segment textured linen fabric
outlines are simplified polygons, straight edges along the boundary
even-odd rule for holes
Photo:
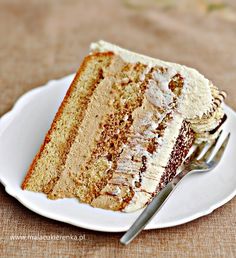
[[[16,100],[23,94],[29,90],[44,84],[49,80],[59,78],[76,71],[83,57],[87,54],[90,42],[102,39],[113,42],[131,50],[169,61],[181,63],[196,68],[216,85],[228,93],[227,104],[236,110],[236,6],[235,1],[169,1],[154,0],[144,1],[137,1],[125,0],[121,1],[89,0],[39,0],[0,0],[0,116],[11,109]],[[167,229],[144,231],[130,246],[122,246],[119,242],[122,233],[104,233],[86,230],[45,218],[30,211],[6,193],[2,184],[0,190],[1,215],[0,232],[0,257],[7,257],[236,257],[236,202],[235,198],[209,215],[183,225]],[[14,235],[46,238],[40,239],[11,240]],[[51,236],[58,239],[47,240]]]

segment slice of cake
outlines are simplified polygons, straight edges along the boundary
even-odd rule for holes
[[[85,58],[62,103],[39,151],[32,163],[22,185],[23,189],[45,193],[52,199],[67,197],[77,197],[80,201],[100,208],[130,212],[144,207],[175,175],[177,170],[182,164],[194,142],[209,141],[218,135],[220,126],[226,118],[222,106],[225,93],[221,92],[208,80],[194,69],[133,53],[106,42],[100,41],[91,45],[92,52]]]

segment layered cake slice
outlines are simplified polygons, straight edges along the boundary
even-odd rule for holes
[[[208,141],[215,138],[219,132],[219,128],[226,118],[222,106],[225,93],[220,91],[208,80],[194,69],[137,54],[103,41],[91,44],[91,53],[85,58],[62,103],[39,151],[32,163],[22,185],[23,189],[39,192],[44,192],[49,198],[54,199],[68,197],[76,197],[82,202],[87,203],[95,207],[130,212],[142,208],[173,178],[185,159],[194,142]]]

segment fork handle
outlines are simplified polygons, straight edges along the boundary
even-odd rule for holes
[[[189,170],[184,169],[155,196],[151,202],[140,215],[128,231],[124,234],[120,240],[121,243],[126,245],[130,243],[144,228],[148,223],[161,208],[168,198],[178,183],[184,176],[190,172]]]

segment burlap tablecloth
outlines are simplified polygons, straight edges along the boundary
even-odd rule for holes
[[[83,57],[87,53],[90,42],[104,39],[136,51],[166,60],[185,64],[196,68],[217,85],[228,93],[227,103],[236,110],[236,7],[233,1],[153,1],[136,1],[126,0],[120,1],[64,0],[37,0],[33,1],[19,0],[0,0],[0,116],[8,111],[19,97],[29,90],[45,83],[49,80],[59,78],[76,71]],[[121,246],[118,241],[122,234],[104,233],[95,232],[79,228],[42,217],[32,212],[20,204],[17,200],[5,193],[3,185],[1,188],[0,199],[1,207],[0,214],[1,218],[0,229],[0,257],[73,257],[78,256],[87,257],[236,257],[236,198],[231,201],[211,214],[181,226],[159,230],[144,231],[130,246]],[[60,240],[35,240],[31,239],[23,240],[11,240],[11,235],[36,236],[59,236]],[[80,237],[81,241],[68,239],[67,235]],[[9,162],[14,162],[13,156]]]

